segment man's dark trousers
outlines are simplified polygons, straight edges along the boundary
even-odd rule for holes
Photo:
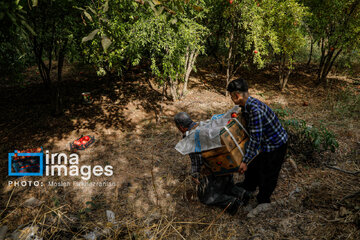
[[[270,152],[262,152],[254,159],[249,163],[247,171],[245,173],[245,179],[243,183],[238,185],[249,191],[255,191],[257,186],[259,188],[259,192],[257,198],[258,203],[270,203],[270,198],[277,184],[278,176],[286,154],[287,142],[275,150]]]
[[[212,174],[206,177],[205,177],[200,180],[200,184],[198,190],[198,194],[199,200],[203,203],[207,205],[211,205],[216,206],[223,208],[235,203],[237,201],[242,201],[244,197],[245,191],[244,189],[240,187],[235,185],[233,179],[233,175],[215,176]]]

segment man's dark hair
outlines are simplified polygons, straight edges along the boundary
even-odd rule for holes
[[[247,80],[241,79],[243,78],[239,78],[230,82],[227,88],[227,91],[232,92],[238,91],[239,92],[247,92],[248,90],[248,85],[246,81]]]
[[[189,128],[190,126],[193,122],[190,116],[185,112],[180,112],[175,115],[174,120],[177,126],[180,126],[184,128]]]

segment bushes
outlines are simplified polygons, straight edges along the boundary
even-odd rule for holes
[[[284,119],[289,116],[290,116],[291,112],[290,110],[281,108],[274,108],[273,110],[277,115],[281,122],[283,126],[287,131],[290,137],[290,149],[292,153],[297,154],[301,153],[308,157],[312,158],[313,153],[316,152],[320,153],[329,150],[334,153],[339,146],[335,134],[329,130],[321,123],[319,127],[313,126],[306,123],[306,121],[299,119]]]
[[[0,78],[3,83],[13,85],[17,85],[23,81],[23,72],[29,65],[35,63],[31,59],[31,52],[24,53],[19,49],[13,47],[13,42],[9,41],[1,41],[0,46],[0,55],[2,56],[0,59]]]
[[[334,133],[328,130],[325,126],[321,124],[319,128],[309,125],[303,120],[290,119],[288,120],[281,120],[282,124],[288,130],[298,135],[300,141],[310,142],[314,150],[320,152],[330,150],[335,153],[336,148],[339,146]]]

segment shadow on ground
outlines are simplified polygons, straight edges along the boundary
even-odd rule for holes
[[[7,153],[11,152],[15,149],[23,149],[42,146],[52,149],[51,140],[55,138],[58,140],[65,138],[72,132],[86,129],[93,132],[97,132],[101,133],[104,129],[114,128],[122,131],[132,131],[137,126],[133,121],[129,120],[128,115],[131,115],[135,108],[151,115],[158,115],[160,111],[161,94],[142,83],[143,77],[141,74],[133,74],[126,76],[122,79],[116,77],[103,79],[96,76],[93,71],[86,69],[80,70],[76,69],[65,74],[62,82],[58,83],[63,102],[63,115],[56,117],[52,116],[50,109],[51,108],[47,93],[40,81],[38,76],[38,84],[33,81],[17,86],[4,86],[0,88],[0,124],[1,128],[0,137],[0,142],[1,146],[0,153],[3,159],[7,159]],[[94,102],[88,105],[82,101],[82,92],[91,92]],[[6,161],[2,161],[1,168],[4,172],[7,168]],[[137,102],[137,106],[129,106],[129,103]],[[85,74],[81,71],[87,71]]]

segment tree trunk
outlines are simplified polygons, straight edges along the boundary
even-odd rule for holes
[[[326,75],[325,72],[326,72],[329,65],[330,64],[333,53],[329,51],[328,51],[326,55],[325,56],[323,63],[323,64],[320,69],[319,74],[318,84],[320,84],[326,80],[327,73]]]
[[[50,89],[51,82],[50,73],[50,72],[47,67],[42,58],[43,52],[43,48],[42,44],[39,45],[36,37],[33,37],[33,49],[36,60],[38,67],[39,73],[43,81],[44,85],[46,89]]]
[[[279,77],[280,88],[281,90],[284,81],[283,76],[283,54],[280,55],[279,66],[279,73],[278,71]]]
[[[165,98],[168,98],[167,91],[167,84],[168,86],[167,82],[164,82],[164,84],[162,94],[162,100],[163,102]]]
[[[326,59],[324,44],[324,40],[322,37],[321,42],[321,56],[319,65],[318,74],[316,82],[319,84],[321,81],[321,76],[323,71],[324,63]]]
[[[307,64],[307,66],[309,66],[311,62],[313,50],[313,47],[314,41],[311,40],[311,45],[310,49],[309,58]]]
[[[189,79],[191,73],[197,57],[199,53],[199,51],[195,49],[194,49],[190,52],[189,53],[189,48],[187,48],[186,58],[185,67],[185,71],[184,84],[182,92],[180,98],[181,98],[185,95],[187,91],[187,87]]]
[[[335,61],[339,55],[342,51],[342,49],[339,49],[338,51],[331,61],[327,68],[325,72],[325,78],[326,78],[332,67]]]
[[[289,78],[291,72],[291,68],[288,66],[287,65],[286,60],[286,56],[287,55],[283,54],[280,56],[279,69],[279,75],[280,89],[282,92],[285,88]]]
[[[185,72],[184,81],[183,89],[180,97],[183,97],[185,93],[187,90],[187,80],[188,82],[187,76],[187,72],[189,67],[190,61],[190,60],[192,57],[192,52],[190,53],[189,45],[188,47],[187,45],[186,51],[184,71]]]
[[[30,34],[30,39],[33,45],[33,50],[40,75],[44,83],[45,89],[50,90],[51,86],[51,74],[50,76],[51,68],[51,54],[49,57],[49,49],[44,48],[44,43],[41,37],[45,34],[51,33],[54,37],[55,29],[55,23],[53,19],[52,25],[48,23],[49,19],[46,16],[48,15],[47,11],[51,8],[44,8],[47,10],[41,14],[39,18],[36,17],[40,10],[38,6],[28,13],[29,14],[29,18],[33,25],[33,29],[36,30],[38,35],[34,35]],[[47,67],[43,60],[44,51],[48,51],[49,63],[49,67]],[[48,30],[49,26],[53,26],[51,30]],[[53,46],[53,41],[51,41],[51,45]]]
[[[149,86],[151,90],[155,90],[154,89],[151,83],[150,78],[149,76],[146,76],[146,80],[148,84],[148,86]],[[148,74],[147,73],[147,75],[148,75]]]
[[[281,90],[282,92],[285,88],[289,78],[291,71],[291,70],[289,67],[283,77],[283,82],[281,86]]]
[[[339,55],[342,51],[340,48],[334,57],[335,50],[334,50],[327,54],[327,62],[326,60],[322,67],[322,71],[320,73],[318,81],[319,84],[325,81],[326,83],[327,76],[331,69],[335,61]]]
[[[231,60],[233,52],[233,47],[234,31],[234,27],[233,25],[230,35],[229,42],[229,46],[227,62],[227,70],[226,87],[227,90],[228,85],[230,81],[231,76],[232,68]],[[226,90],[226,96],[228,96],[228,92]]]
[[[173,101],[174,101],[178,100],[177,87],[177,80],[173,80],[171,77],[169,81],[170,86],[170,90],[172,97]]]
[[[47,69],[49,77],[51,75],[52,61],[53,57],[52,54],[54,50],[55,40],[54,42],[55,36],[55,19],[52,23],[51,38],[50,42],[49,49],[47,49],[48,53],[48,67]]]
[[[54,84],[51,98],[52,100],[53,115],[57,116],[61,114],[62,114],[62,99],[59,88],[59,85],[62,80],[62,73],[64,61],[66,53],[67,42],[68,40],[66,39],[63,44],[61,48],[60,46],[57,56],[58,56],[58,68],[57,79],[57,83]]]

